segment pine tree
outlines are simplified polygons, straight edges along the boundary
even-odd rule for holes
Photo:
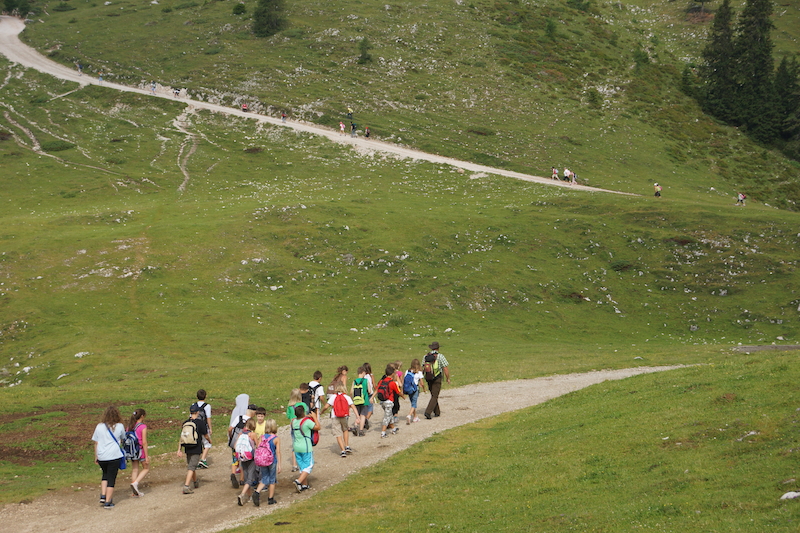
[[[258,37],[268,37],[277,33],[285,27],[286,21],[284,14],[283,0],[258,0],[258,4],[253,13],[253,20],[252,27],[254,34]]]
[[[800,133],[800,84],[797,60],[794,56],[790,62],[784,55],[775,75],[776,106],[780,122],[779,133],[784,139],[788,139],[794,135]]]
[[[739,20],[737,36],[734,42],[734,52],[737,59],[736,72],[738,91],[736,102],[738,119],[754,139],[764,142],[770,142],[776,138],[779,127],[773,77],[774,66],[772,56],[773,45],[770,35],[773,25],[770,18],[772,11],[772,0],[747,0]]]
[[[700,68],[700,77],[704,84],[704,90],[702,96],[702,103],[705,111],[727,123],[738,124],[735,103],[736,99],[735,62],[733,46],[734,37],[732,24],[734,13],[728,0],[724,0],[722,4],[717,11],[709,35],[709,41],[702,52],[703,64]]]

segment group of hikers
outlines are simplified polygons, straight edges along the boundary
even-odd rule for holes
[[[309,489],[308,480],[314,466],[314,448],[320,440],[321,421],[328,413],[331,435],[336,439],[341,459],[353,453],[349,436],[362,437],[372,428],[370,421],[378,405],[380,412],[380,438],[387,438],[400,430],[398,423],[402,420],[400,399],[408,398],[409,409],[404,421],[408,425],[421,421],[417,410],[420,393],[428,390],[431,397],[421,416],[428,420],[441,415],[438,399],[443,382],[450,383],[449,362],[439,351],[439,342],[432,342],[422,361],[414,358],[405,372],[401,360],[387,364],[382,377],[376,381],[369,362],[357,368],[357,376],[348,387],[348,367],[342,364],[327,387],[322,385],[323,373],[317,370],[310,381],[302,383],[291,391],[286,413],[289,423],[292,452],[290,456],[291,472],[299,472],[293,482],[298,493]],[[227,443],[231,450],[230,482],[233,488],[238,490],[237,502],[241,507],[250,501],[259,507],[266,488],[267,504],[275,504],[275,489],[282,462],[281,442],[276,420],[267,417],[266,409],[251,403],[248,393],[236,396],[227,431]],[[145,409],[135,409],[126,427],[117,408],[112,406],[107,408],[93,435],[96,462],[102,470],[100,504],[106,509],[114,509],[113,496],[117,474],[131,462],[131,491],[134,498],[144,495],[138,485],[150,470]],[[178,457],[186,456],[187,469],[182,492],[191,495],[199,486],[196,470],[209,468],[207,457],[212,444],[211,406],[205,402],[207,392],[200,388],[195,402],[189,408],[190,416],[182,425],[176,453]]]
[[[569,168],[564,168],[563,173],[563,181],[569,182],[571,184],[577,184],[577,175],[573,172],[568,169]],[[555,167],[551,167],[552,172],[551,177],[554,180],[559,181],[559,176],[558,169]]]

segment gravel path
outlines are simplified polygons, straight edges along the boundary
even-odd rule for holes
[[[351,438],[352,456],[342,459],[329,429],[330,421],[324,419],[320,443],[315,450],[315,467],[310,479],[312,490],[299,495],[293,488],[289,462],[290,439],[286,425],[279,431],[284,462],[276,489],[277,505],[256,507],[251,504],[240,507],[236,504],[237,492],[230,487],[229,450],[219,443],[212,448],[210,469],[199,471],[200,487],[193,495],[183,495],[181,491],[186,465],[171,453],[153,457],[151,472],[142,486],[145,495],[140,498],[131,497],[129,487],[129,469],[118,478],[115,496],[114,524],[136,523],[137,533],[220,531],[300,501],[338,483],[351,474],[385,459],[433,434],[505,412],[535,405],[567,393],[609,380],[618,380],[641,374],[670,370],[683,366],[661,366],[599,371],[522,380],[470,385],[456,388],[444,388],[440,396],[441,417],[409,425],[401,421],[399,434],[380,440],[380,428],[373,427],[365,437]],[[38,533],[43,530],[105,533],[108,529],[108,513],[98,505],[99,468],[97,484],[67,487],[50,493],[30,503],[10,504],[0,510],[0,523],[13,525],[15,533]],[[419,406],[426,406],[429,394],[421,394]],[[407,414],[408,402],[403,402],[400,416]]]
[[[274,125],[291,128],[295,130],[325,137],[334,142],[351,145],[360,150],[386,152],[405,158],[410,158],[448,165],[471,172],[500,175],[526,181],[584,191],[603,192],[628,195],[633,194],[581,185],[571,185],[566,182],[477,164],[405,148],[373,139],[353,138],[348,135],[343,136],[331,129],[312,124],[295,121],[282,122],[280,118],[267,116],[182,97],[178,99],[193,108],[203,109],[256,120]],[[154,98],[175,99],[175,97],[164,94],[153,95],[149,90],[104,81],[100,83],[98,79],[88,74],[81,76],[77,71],[48,59],[20,41],[18,36],[25,28],[24,22],[16,17],[0,16],[0,52],[13,62],[63,80],[73,81],[82,85],[97,85],[121,91],[137,93]]]

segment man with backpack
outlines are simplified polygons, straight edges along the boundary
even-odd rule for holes
[[[429,420],[434,416],[437,417],[441,415],[438,399],[442,384],[442,374],[446,379],[447,383],[450,385],[449,364],[445,357],[437,351],[440,347],[438,342],[434,341],[429,346],[430,352],[424,357],[423,366],[423,373],[431,395],[429,403],[425,410],[425,418]]]
[[[190,408],[190,418],[183,423],[177,453],[179,459],[185,452],[187,463],[187,472],[185,482],[183,488],[183,494],[193,494],[193,488],[199,487],[196,472],[203,449],[203,436],[210,442],[210,440],[205,422],[199,419],[199,414],[202,408],[194,404]]]

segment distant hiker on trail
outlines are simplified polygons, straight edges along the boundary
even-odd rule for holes
[[[737,195],[737,200],[736,205],[746,206],[745,205],[746,195],[743,193],[739,192]]]
[[[157,85],[155,81],[152,81],[151,84],[151,91],[154,96],[156,93],[156,89]]]
[[[79,76],[82,76],[83,67],[81,63],[77,62],[79,63],[76,63],[77,70],[79,74]]]
[[[124,437],[125,431],[120,413],[116,407],[110,406],[105,410],[102,420],[96,427],[93,434],[95,462],[102,469],[100,503],[104,508],[109,510],[114,508],[113,495],[117,474],[124,456],[120,443]]]
[[[281,119],[285,124],[287,117],[287,115],[284,111],[281,115]]]
[[[654,196],[657,197],[661,197],[661,195],[662,187],[657,183],[655,183],[654,186]]]
[[[551,178],[554,180],[558,180],[558,171],[556,167],[552,167],[552,174]]]
[[[444,356],[438,352],[440,345],[435,341],[429,345],[430,352],[423,358],[423,373],[429,389],[431,396],[429,403],[425,411],[425,418],[429,420],[434,416],[438,417],[441,413],[438,401],[439,394],[442,386],[442,373],[450,385],[450,377],[449,373],[448,362]]]
[[[103,80],[103,71],[100,71],[98,78],[99,84],[102,84]]]
[[[369,389],[371,392],[371,399],[370,404],[366,410],[366,419],[364,422],[364,429],[369,431],[370,425],[369,420],[374,413],[375,399],[374,401],[375,396],[374,393],[375,385],[374,380],[372,375],[372,371],[370,363],[366,362],[362,365],[365,373],[364,377],[368,380],[369,384]]]
[[[345,135],[345,125],[341,120],[339,125],[340,129],[340,135]]]
[[[353,109],[349,107],[347,109],[347,118],[351,120],[352,120],[353,116]]]
[[[395,370],[394,374],[394,378],[400,391],[403,391],[403,379],[404,373],[402,370],[402,362],[398,360],[390,364]],[[398,422],[398,415],[400,408],[400,403],[399,398],[395,397],[394,400],[394,404],[392,409],[393,417],[393,422]]]
[[[199,419],[199,415],[201,408],[193,404],[190,408],[190,418],[183,423],[179,440],[177,452],[177,457],[182,457],[185,452],[187,463],[187,472],[183,489],[183,494],[193,494],[193,489],[199,487],[196,471],[203,449],[202,440],[202,436],[208,437],[206,423]]]
[[[351,132],[351,137],[356,137],[357,131],[357,125],[353,122],[351,122],[350,130]]]
[[[577,184],[577,175],[573,172],[571,172],[570,176],[571,180],[570,182],[572,186],[573,185]]]
[[[129,441],[133,445],[125,448],[137,448],[129,458],[126,450],[126,458],[131,460],[132,465],[131,474],[131,487],[134,497],[142,496],[143,492],[139,488],[139,484],[149,472],[150,466],[150,461],[147,452],[148,445],[147,438],[147,427],[144,422],[146,414],[144,408],[137,408],[132,414],[127,431],[132,433],[130,440],[127,432],[126,435],[126,446]],[[133,446],[134,441],[136,445]]]
[[[371,133],[370,130],[369,126],[365,126],[365,138],[369,138]]]
[[[243,112],[247,112],[248,111],[248,107],[246,103],[243,103],[241,107],[241,108]]]
[[[571,173],[569,169],[565,167],[563,173],[563,181],[569,181],[570,175]]]
[[[202,408],[198,417],[205,422],[208,430],[208,436],[212,436],[211,411],[211,406],[207,403],[205,401],[207,394],[204,389],[198,389],[196,396],[198,401],[194,403]],[[208,469],[207,457],[212,446],[209,440],[205,437],[203,437],[203,450],[200,461],[198,465],[199,468]]]

